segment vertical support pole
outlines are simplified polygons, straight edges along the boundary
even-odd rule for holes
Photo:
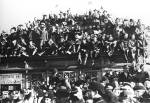
[[[28,71],[27,69],[25,72],[25,88],[27,88],[28,84],[27,86],[28,80],[28,75],[27,77]]]
[[[48,76],[49,72],[47,70],[46,73],[46,84],[49,85],[49,74]]]

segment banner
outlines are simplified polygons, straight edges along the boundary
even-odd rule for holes
[[[0,74],[0,84],[21,84],[22,82],[22,74],[18,73],[12,73],[10,74]]]

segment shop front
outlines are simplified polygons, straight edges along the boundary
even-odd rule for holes
[[[0,94],[2,97],[3,92],[8,91],[8,92],[16,90],[21,90],[21,89],[23,86],[23,77],[22,73],[9,73],[7,74],[0,74]]]

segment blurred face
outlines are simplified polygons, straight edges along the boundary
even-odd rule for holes
[[[64,38],[62,37],[61,36],[60,42],[64,42]]]
[[[129,96],[133,97],[134,95],[134,91],[131,87],[126,85],[125,88],[127,89],[124,90],[128,95]]]
[[[144,37],[141,33],[140,38],[141,39],[145,38]]]
[[[145,25],[142,24],[141,27],[142,32],[145,28]]]
[[[124,30],[121,29],[124,29],[120,26],[117,26],[116,29],[116,31],[120,32]]]
[[[86,44],[86,40],[83,40],[83,44]]]
[[[117,87],[119,87],[119,85],[118,81],[114,81],[114,85]]]
[[[91,37],[88,35],[86,39],[88,40],[86,41],[90,41]]]
[[[24,92],[25,95],[28,95],[30,93],[29,89],[26,89]]]
[[[150,81],[145,81],[144,86],[148,89],[150,90]]]
[[[135,35],[132,35],[131,39],[134,40],[135,40]]]
[[[93,98],[94,98],[96,94],[96,92],[92,91],[88,91],[85,95],[88,99],[84,102],[89,103],[93,103],[92,97]]]
[[[150,87],[148,88],[147,89],[148,94],[150,94]]]
[[[10,33],[14,33],[15,31],[16,30],[12,29],[11,28]]]
[[[21,26],[19,26],[18,25],[17,30],[21,30]]]
[[[78,87],[83,88],[83,84],[82,84]]]
[[[142,20],[138,19],[137,25],[141,25],[141,21]]]
[[[47,16],[45,14],[43,17],[43,20],[47,19]]]
[[[101,12],[99,12],[100,17],[103,13],[102,10]]]
[[[52,103],[50,98],[45,98],[45,103]]]
[[[93,103],[93,100],[92,99],[88,99],[88,101],[87,99],[85,103]]]
[[[108,23],[108,19],[104,19],[104,23]]]
[[[128,21],[124,21],[123,24],[124,26],[128,26]]]
[[[93,41],[94,39],[94,42],[97,42],[97,37],[94,37]]]
[[[107,11],[103,11],[103,15],[107,16]]]
[[[102,39],[105,40],[106,36],[104,35],[103,34]]]
[[[127,32],[124,36],[124,39],[128,39],[128,35]]]
[[[118,17],[116,20],[116,24],[119,24],[120,20]]]
[[[135,92],[134,92],[136,97],[139,97],[143,95],[145,91],[146,90],[135,90]]]
[[[82,18],[85,20],[86,20],[86,17]]]
[[[19,91],[14,91],[13,94],[13,99],[17,99],[19,96]]]
[[[52,26],[52,32],[56,32],[56,27],[54,26]]]
[[[108,86],[108,88],[106,88],[106,90],[111,91],[113,90],[113,87],[112,86]]]
[[[59,18],[61,19],[62,18],[62,14],[59,14]]]
[[[89,29],[92,29],[92,26],[89,26]]]
[[[65,79],[68,79],[70,77],[66,76],[65,75]]]
[[[137,27],[135,31],[138,35],[140,32],[140,31]]]
[[[132,22],[134,21],[130,22],[130,26],[134,26],[134,22]]]
[[[85,31],[84,36],[87,37],[88,35],[87,31],[86,33]]]
[[[41,25],[41,28],[44,28],[45,26],[43,22]]]
[[[37,20],[36,16],[34,19],[35,23]]]
[[[123,70],[125,74],[126,73],[128,72],[128,69],[125,69]]]
[[[113,40],[113,36],[111,35],[110,34],[109,40]]]

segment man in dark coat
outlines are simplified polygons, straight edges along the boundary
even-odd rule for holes
[[[131,82],[132,79],[130,74],[129,74],[127,66],[125,66],[124,69],[124,71],[120,74],[119,75],[118,81],[121,82]]]

